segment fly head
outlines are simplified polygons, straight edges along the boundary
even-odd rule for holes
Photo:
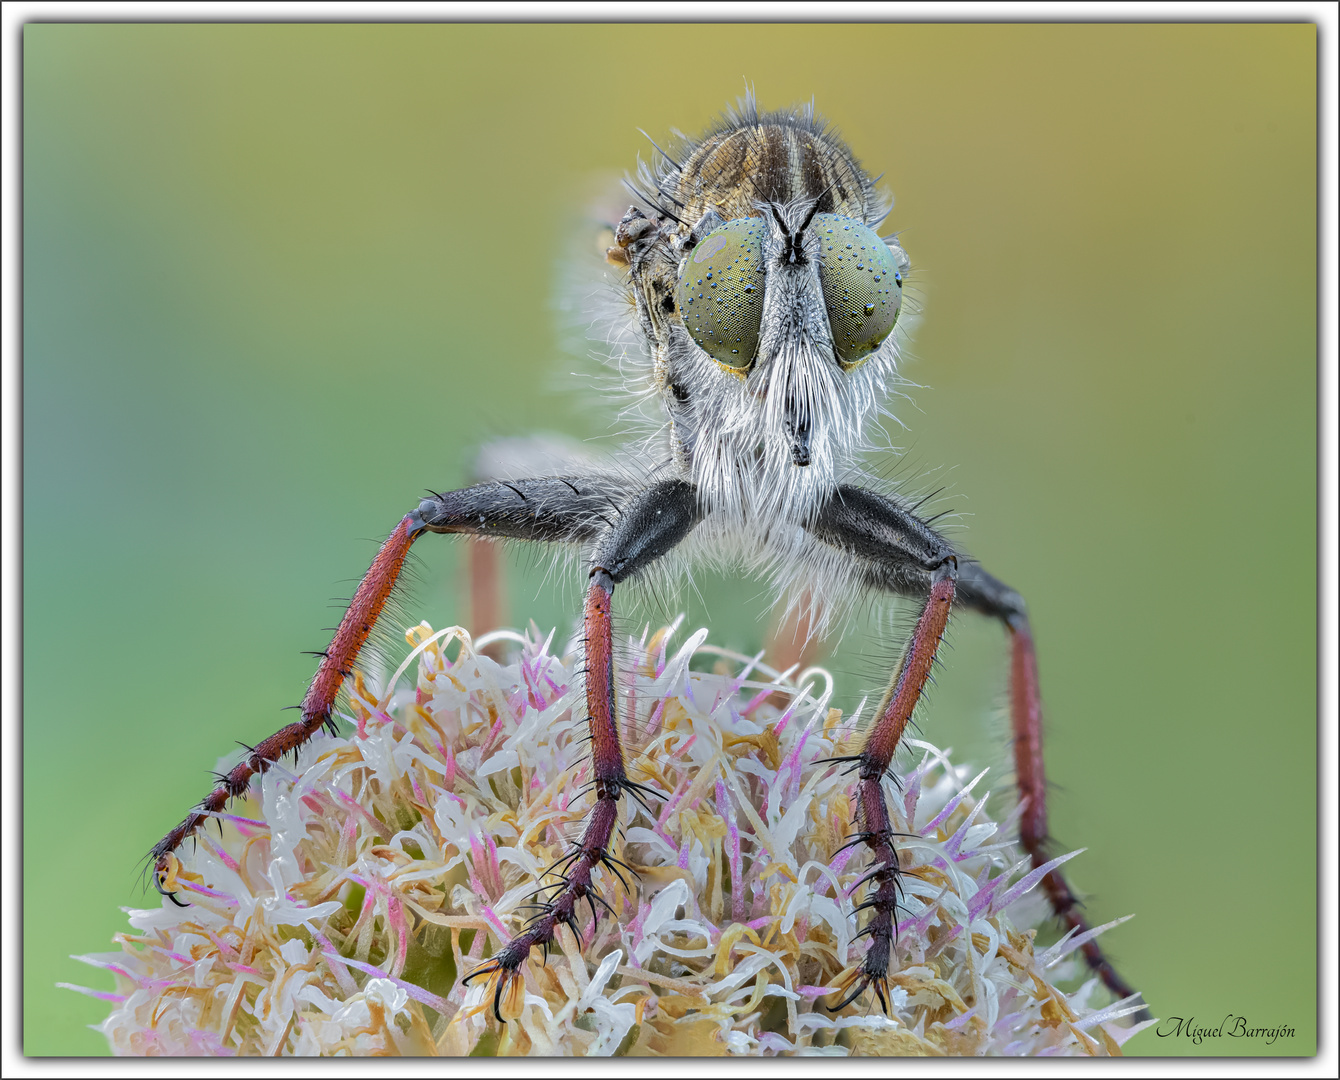
[[[805,521],[866,448],[865,426],[880,409],[897,360],[895,334],[908,260],[895,239],[881,239],[875,230],[887,211],[875,187],[847,147],[811,110],[759,114],[748,99],[699,140],[686,140],[639,173],[641,204],[630,209],[619,226],[610,261],[628,267],[628,281],[666,414],[673,458],[698,487],[708,509],[751,519]]]

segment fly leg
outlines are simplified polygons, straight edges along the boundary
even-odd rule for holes
[[[897,910],[901,895],[899,860],[882,784],[930,673],[955,600],[958,560],[950,545],[925,524],[881,496],[853,487],[840,487],[820,511],[810,530],[821,540],[846,551],[861,562],[871,583],[890,591],[924,598],[924,603],[900,663],[880,703],[862,751],[851,760],[858,772],[857,832],[851,843],[865,846],[871,852],[871,868],[862,880],[871,886],[866,900],[855,909],[870,911],[866,926],[857,934],[872,939],[862,963],[843,988],[847,991],[833,1010],[840,1009],[872,987],[884,1011],[888,1011],[888,971],[897,934]]]
[[[858,563],[868,586],[902,595],[928,597],[902,663],[860,756],[860,841],[872,850],[875,862],[868,878],[875,889],[863,906],[873,912],[865,933],[873,939],[853,991],[842,1002],[846,1004],[870,985],[880,994],[890,950],[886,937],[888,919],[896,915],[896,854],[875,835],[880,827],[887,829],[882,793],[866,779],[879,765],[886,769],[926,676],[952,602],[1003,621],[1011,636],[1010,706],[1019,797],[1024,806],[1019,840],[1036,868],[1047,862],[1046,786],[1042,753],[1041,702],[1034,645],[1022,597],[972,562],[954,559],[951,547],[929,526],[890,499],[855,487],[840,487],[821,511],[811,531],[820,539],[848,552]],[[1090,929],[1078,911],[1076,899],[1058,869],[1050,871],[1041,883],[1054,911],[1066,927],[1082,935]],[[1080,947],[1090,967],[1119,999],[1133,994],[1092,939]]]
[[[581,443],[570,443],[553,435],[526,438],[504,438],[482,445],[469,471],[472,484],[513,481],[518,477],[591,475],[599,470],[600,461]],[[465,566],[468,624],[477,636],[507,625],[503,559],[498,544],[484,534],[466,538]],[[509,649],[504,641],[496,641],[477,650],[501,663]],[[603,510],[609,514],[609,503]]]
[[[696,489],[685,481],[673,480],[658,483],[633,496],[621,507],[616,521],[600,536],[593,553],[584,610],[586,696],[594,778],[595,805],[588,817],[581,837],[563,863],[558,886],[526,928],[462,981],[485,977],[492,990],[492,1010],[500,1023],[504,1022],[504,1001],[508,1017],[516,1017],[523,985],[521,969],[534,947],[547,948],[560,925],[567,925],[580,943],[577,910],[583,899],[588,903],[593,919],[598,918],[597,902],[608,908],[592,879],[598,865],[619,876],[618,864],[607,850],[618,818],[618,801],[625,791],[639,798],[642,786],[628,779],[618,732],[611,618],[614,587],[675,547],[699,521]]]
[[[322,659],[300,708],[300,719],[259,742],[236,767],[218,777],[218,784],[186,818],[153,847],[148,856],[156,889],[180,905],[171,889],[175,850],[247,788],[251,779],[287,753],[295,752],[323,727],[336,731],[332,713],[339,693],[396,584],[412,543],[425,532],[464,533],[479,537],[509,538],[557,542],[592,541],[611,518],[612,508],[625,493],[617,481],[604,477],[577,476],[485,483],[425,499],[399,522],[363,577]]]
[[[1002,621],[1010,636],[1011,656],[1009,698],[1016,780],[1022,811],[1020,822],[1020,842],[1036,869],[1049,861],[1050,840],[1047,823],[1047,795],[1042,742],[1042,713],[1035,647],[1023,597],[975,564],[965,561],[960,574],[960,602],[965,606]],[[1080,913],[1079,904],[1059,869],[1052,869],[1040,882],[1053,910],[1066,929],[1083,936],[1090,928]],[[1089,967],[1119,1000],[1135,993],[1116,971],[1095,940],[1089,939],[1080,948]],[[1148,1019],[1147,1009],[1136,1018]]]

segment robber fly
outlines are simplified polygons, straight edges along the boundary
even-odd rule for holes
[[[579,546],[588,578],[582,620],[595,804],[561,869],[561,881],[526,928],[466,978],[490,977],[495,1015],[534,948],[546,950],[560,924],[575,928],[578,903],[598,901],[595,870],[619,871],[610,849],[622,797],[650,793],[627,773],[617,714],[611,618],[614,591],[675,552],[774,576],[781,585],[803,580],[820,606],[858,589],[915,599],[921,609],[859,754],[842,759],[856,775],[858,831],[850,840],[868,853],[864,959],[835,1009],[871,990],[886,1010],[900,892],[898,851],[883,784],[925,685],[953,608],[997,619],[1011,641],[1010,712],[1020,801],[1019,837],[1035,868],[1048,860],[1040,695],[1033,639],[1022,597],[952,546],[904,497],[864,486],[861,463],[899,361],[897,329],[909,261],[896,238],[878,235],[888,205],[846,145],[809,108],[762,114],[749,96],[698,139],[676,142],[630,183],[637,199],[618,224],[608,253],[642,357],[642,387],[660,406],[662,424],[650,447],[631,448],[617,468],[573,468],[555,475],[491,481],[425,498],[398,523],[358,587],[301,705],[301,718],[258,744],[151,853],[157,888],[165,890],[174,851],[271,764],[334,722],[335,701],[400,574],[412,543],[429,532]],[[1064,877],[1053,868],[1042,886],[1060,922],[1082,934],[1086,926]],[[1092,940],[1082,947],[1088,963],[1119,998],[1132,993]]]

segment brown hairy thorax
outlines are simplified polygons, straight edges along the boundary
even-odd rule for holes
[[[685,207],[679,216],[690,225],[709,209],[715,209],[728,219],[757,215],[759,202],[786,204],[799,199],[817,200],[819,213],[836,213],[866,222],[878,214],[872,183],[844,143],[810,114],[785,112],[758,118],[742,117],[722,130],[710,133],[694,148],[662,189]]]

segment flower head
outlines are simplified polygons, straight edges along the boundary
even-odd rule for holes
[[[315,738],[289,763],[274,764],[219,821],[221,838],[206,836],[170,866],[170,885],[190,904],[133,911],[117,952],[82,958],[115,974],[114,1010],[100,1028],[121,1054],[807,1054],[1112,1054],[1135,1029],[1116,1024],[1140,1003],[1095,1008],[1096,979],[1065,995],[1053,980],[1069,975],[1080,940],[1073,935],[1042,951],[1028,923],[1042,910],[1030,893],[1049,867],[1035,870],[986,811],[979,783],[928,743],[911,742],[915,762],[890,795],[900,845],[902,904],[894,965],[873,1009],[873,989],[830,1013],[853,986],[864,947],[855,915],[865,861],[853,835],[852,777],[826,760],[859,750],[860,721],[829,707],[831,679],[817,668],[792,681],[751,660],[707,646],[703,629],[671,655],[669,628],[631,643],[621,670],[621,717],[630,774],[665,798],[624,801],[623,827],[576,936],[562,929],[553,955],[536,955],[512,977],[486,961],[525,925],[529,902],[555,878],[590,796],[577,664],[536,639],[521,639],[512,664],[495,664],[458,627],[436,633],[424,623],[407,633],[415,650],[380,694],[359,677],[350,696],[352,736]],[[412,687],[398,680],[411,664],[418,670]],[[507,1024],[492,1019],[495,996]]]

